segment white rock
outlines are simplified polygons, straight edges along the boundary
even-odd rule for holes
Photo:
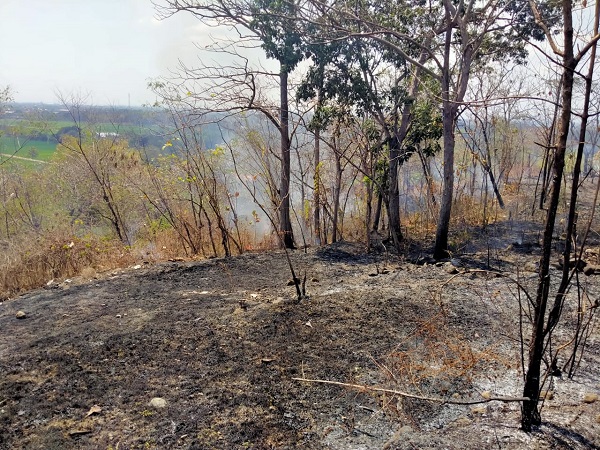
[[[167,405],[167,403],[165,399],[159,397],[155,397],[154,399],[153,397],[149,403],[149,406],[156,408],[165,408]]]

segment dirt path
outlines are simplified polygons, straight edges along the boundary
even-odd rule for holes
[[[17,156],[13,154],[0,153],[0,156],[4,157],[8,160],[12,158],[39,163],[46,164],[50,164],[48,163],[50,162],[41,160],[30,158],[25,157]]]
[[[475,399],[485,391],[506,395],[520,395],[517,306],[506,280],[470,273],[449,276],[446,265],[418,265],[379,255],[364,255],[359,245],[339,244],[305,254],[292,255],[298,271],[307,273],[308,299],[295,305],[284,256],[279,252],[187,263],[171,263],[116,272],[86,284],[64,283],[53,289],[36,291],[0,305],[0,449],[271,449],[556,448],[596,448],[600,443],[600,402],[583,403],[583,395],[599,393],[600,350],[596,331],[577,382],[556,379],[544,415],[547,424],[530,436],[518,431],[518,404],[494,403],[472,406],[453,406],[295,381],[295,376],[383,386],[426,395]],[[526,256],[510,255],[502,264],[524,264]],[[479,254],[463,258],[464,269],[478,264]],[[19,309],[28,314],[24,320],[14,318]],[[524,273],[523,283],[536,278]]]

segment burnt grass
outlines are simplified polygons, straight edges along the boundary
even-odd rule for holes
[[[232,258],[150,265],[111,272],[91,281],[68,280],[0,304],[0,449],[253,449],[390,448],[593,448],[599,444],[598,405],[572,402],[572,393],[562,398],[556,381],[556,410],[551,405],[543,412],[546,424],[530,436],[518,431],[519,403],[488,403],[479,408],[448,405],[332,385],[297,381],[297,377],[381,386],[427,396],[475,399],[488,388],[501,394],[519,396],[521,387],[517,305],[512,287],[503,280],[483,272],[468,273],[468,268],[489,264],[489,254],[464,255],[459,275],[450,275],[444,265],[393,257],[384,252],[367,254],[359,244],[340,243],[316,250],[292,252],[296,272],[306,275],[307,298],[297,303],[283,252],[251,253]],[[581,392],[598,392],[598,330],[589,340],[591,356],[582,365]],[[494,262],[502,270],[536,260],[536,255],[496,251]],[[157,396],[167,401],[164,408],[149,404]],[[522,282],[535,281],[535,273],[528,274]],[[16,319],[16,311],[25,311],[26,319]]]

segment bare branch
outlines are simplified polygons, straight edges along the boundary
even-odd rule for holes
[[[402,391],[365,385],[345,383],[341,382],[327,380],[300,378],[295,377],[291,380],[304,382],[333,385],[362,391],[379,392],[409,398],[443,404],[464,405],[473,405],[487,403],[494,401],[507,402],[520,402],[529,401],[530,399],[526,397],[494,396],[486,396],[479,400],[460,400],[448,398],[442,398],[430,397],[408,393]]]

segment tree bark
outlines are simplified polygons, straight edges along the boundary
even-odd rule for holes
[[[388,202],[389,224],[389,230],[393,244],[397,251],[400,251],[403,238],[400,223],[400,204],[398,179],[399,163],[399,151],[398,146],[401,140],[397,140],[398,144],[394,143],[390,143],[389,156],[389,183]],[[407,133],[403,133],[402,140]]]
[[[281,147],[281,174],[279,206],[280,226],[279,232],[281,236],[284,247],[293,250],[295,247],[290,213],[290,148],[288,103],[288,71],[286,66],[282,64],[280,70],[280,125]]]
[[[451,213],[454,184],[454,158],[455,136],[454,132],[455,118],[455,108],[450,99],[450,58],[452,31],[449,13],[447,13],[448,28],[445,35],[445,45],[443,71],[441,83],[442,91],[443,154],[443,188],[440,209],[440,213],[436,233],[436,239],[433,257],[436,259],[442,259],[448,256],[448,236]]]
[[[552,168],[553,174],[552,184],[543,237],[542,252],[540,263],[538,287],[534,307],[534,314],[532,334],[529,351],[528,365],[523,392],[523,396],[531,399],[524,402],[522,408],[521,426],[524,431],[530,432],[533,426],[538,426],[541,422],[541,417],[538,408],[540,384],[541,366],[544,351],[545,333],[544,327],[550,284],[549,270],[552,247],[552,241],[559,200],[565,160],[565,155],[571,116],[572,104],[572,93],[574,78],[574,72],[577,62],[573,55],[573,41],[572,4],[570,0],[563,0],[563,31],[564,37],[562,90],[562,109],[560,117],[559,132]]]
[[[332,243],[337,242],[338,236],[338,225],[340,205],[340,198],[341,188],[343,169],[341,163],[341,155],[336,153],[335,158],[336,175],[334,191],[334,201],[332,231]]]
[[[378,231],[381,218],[381,215],[383,203],[383,195],[380,191],[377,196],[377,200],[374,217],[372,227],[372,231],[376,232]]]
[[[484,169],[488,175],[489,180],[492,185],[493,190],[496,197],[499,205],[501,209],[505,209],[505,205],[497,184],[493,171],[490,165],[488,164],[483,164]]]
[[[427,190],[427,203],[429,208],[435,207],[437,203],[436,201],[433,180],[430,169],[428,165],[428,161],[422,151],[419,149],[418,153],[421,163],[426,184]]]
[[[314,153],[314,162],[315,166],[314,177],[314,233],[315,245],[320,246],[321,244],[321,224],[320,222],[321,218],[320,214],[321,210],[320,201],[320,191],[321,187],[320,178],[320,129],[317,128],[314,133],[315,140]]]
[[[390,142],[389,155],[389,186],[388,199],[389,229],[393,244],[397,251],[400,252],[403,238],[400,219],[400,201],[398,180],[398,176],[400,165],[400,148],[408,132],[412,117],[412,111],[413,101],[416,97],[419,88],[422,66],[418,65],[412,78],[407,98],[402,108],[402,114],[399,128],[395,131],[394,142]],[[428,57],[427,53],[423,51],[420,56],[419,61],[421,65],[425,63]]]

